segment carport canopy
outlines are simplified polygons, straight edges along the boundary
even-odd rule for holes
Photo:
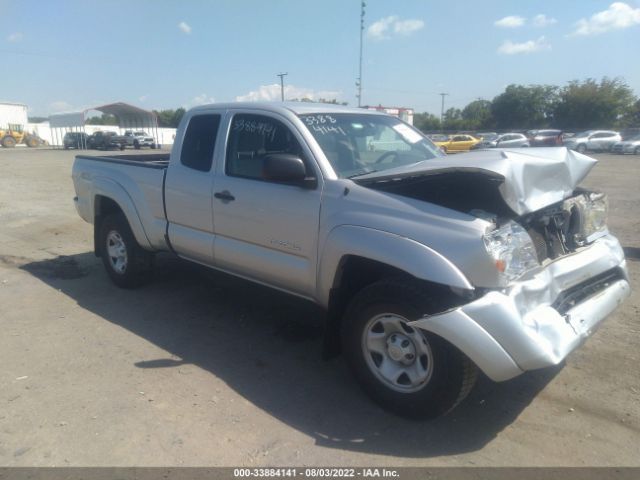
[[[49,118],[50,127],[56,131],[56,138],[60,133],[60,140],[67,131],[77,132],[76,131],[84,132],[86,123],[87,113],[91,111],[96,111],[115,116],[118,122],[118,126],[119,130],[128,129],[144,130],[155,138],[157,145],[158,141],[157,122],[157,117],[155,113],[132,105],[121,102],[119,102],[88,108],[78,112],[63,113],[51,115]]]

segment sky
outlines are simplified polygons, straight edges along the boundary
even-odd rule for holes
[[[286,98],[338,99],[355,106],[360,34],[360,0],[108,0],[0,1],[0,11],[15,11],[18,5],[20,14],[0,16],[0,53],[3,59],[0,80],[0,100],[28,104],[30,116],[75,111],[120,100],[148,109],[187,108],[206,103],[251,100],[280,100],[279,73],[289,73],[284,77]],[[447,93],[445,108],[461,107],[478,98],[490,100],[512,83],[565,85],[568,81],[620,76],[640,96],[640,0],[620,2],[593,0],[484,0],[480,2],[453,0],[366,0],[363,49],[362,104],[407,107],[440,114],[442,92]]]

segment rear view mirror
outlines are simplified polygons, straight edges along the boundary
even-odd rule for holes
[[[315,188],[317,181],[314,177],[308,178],[306,172],[306,168],[302,159],[294,155],[288,154],[271,154],[264,157],[263,172],[263,176],[265,180],[287,183],[296,184],[306,188]]]

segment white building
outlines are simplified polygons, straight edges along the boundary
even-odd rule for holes
[[[413,125],[414,109],[410,108],[402,107],[387,107],[380,105],[376,106],[369,106],[363,107],[369,110],[381,111],[389,115],[394,116],[411,125]]]
[[[0,128],[7,128],[11,125],[19,125],[24,128],[28,122],[27,107],[26,105],[17,103],[0,102]]]

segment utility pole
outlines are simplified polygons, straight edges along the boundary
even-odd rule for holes
[[[284,79],[283,81],[284,76],[288,75],[288,73],[280,73],[276,75],[279,77],[280,77],[281,89],[281,101],[284,102]]]
[[[441,123],[441,130],[445,130],[443,128],[444,122],[443,124],[444,118],[444,108],[445,96],[450,95],[447,93],[440,93],[438,94],[442,97],[441,110],[441,115],[440,119]]]
[[[356,81],[357,91],[358,107],[361,107],[362,95],[362,73],[363,51],[363,39],[364,25],[365,9],[366,5],[365,1],[361,1],[361,6],[360,29],[360,40],[359,63],[359,73],[358,77]]]

